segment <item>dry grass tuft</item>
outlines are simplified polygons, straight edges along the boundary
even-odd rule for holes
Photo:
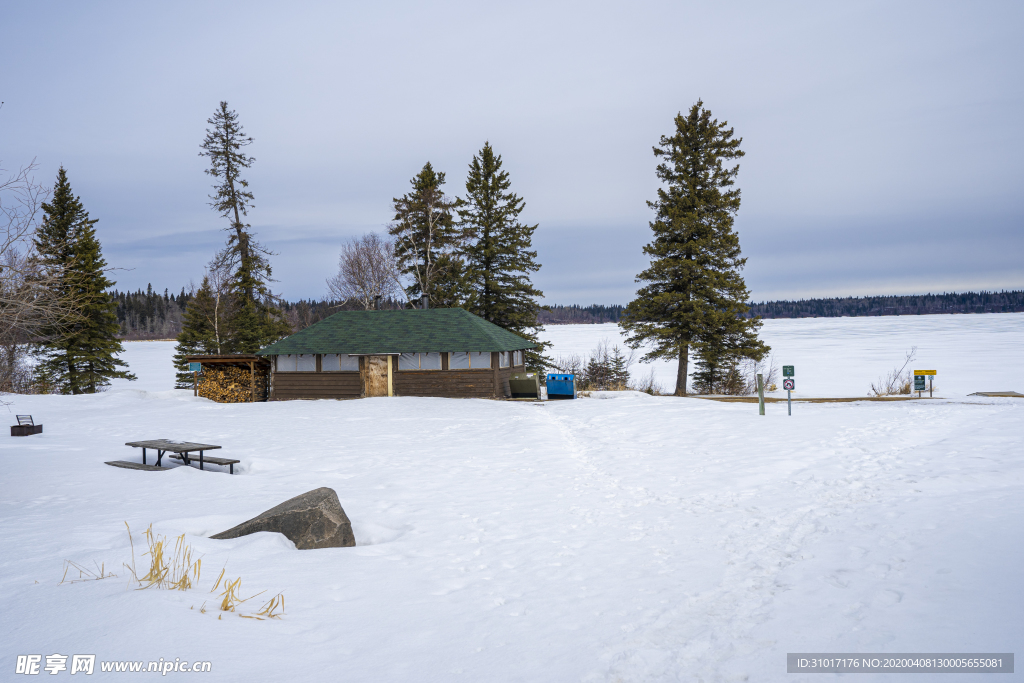
[[[61,581],[58,585],[64,584],[65,582],[70,584],[87,581],[101,580],[107,578],[116,578],[115,574],[105,572],[105,564],[95,565],[95,571],[89,569],[69,560],[65,560],[64,565],[64,573]],[[78,571],[79,577],[68,581],[67,576],[70,570]]]
[[[153,587],[171,590],[189,590],[199,578],[201,570],[201,558],[194,558],[194,549],[186,542],[184,533],[177,537],[169,558],[165,552],[167,543],[166,537],[154,535],[151,524],[145,533],[149,550],[142,557],[150,556],[150,564],[148,573],[140,579],[135,565],[134,544],[130,530],[126,522],[132,551],[132,565],[124,565],[131,573],[140,590]]]
[[[241,576],[232,581],[224,579],[225,570],[224,568],[210,592],[216,591],[224,578],[223,591],[220,595],[221,599],[220,612],[235,612],[238,606],[266,592],[265,590],[246,598],[240,598]],[[283,610],[283,595],[279,594],[272,599],[271,604],[280,597],[280,605]],[[276,619],[273,604],[267,615]],[[243,617],[261,619],[257,616],[238,614]],[[266,604],[257,614],[263,615],[267,608]]]
[[[185,541],[185,534],[176,537],[172,547],[166,537],[154,534],[151,524],[144,534],[149,549],[141,556],[149,558],[148,572],[140,578],[134,551],[134,539],[126,522],[131,550],[131,564],[123,563],[140,590],[154,587],[158,589],[188,591],[195,587],[199,580],[201,571],[201,558],[196,558],[194,548]],[[226,568],[221,571],[210,593],[222,588],[218,619],[226,612],[234,612],[241,617],[260,620],[281,618],[284,613],[284,593],[278,593],[266,603],[254,615],[240,614],[237,607],[267,592],[262,591],[246,598],[240,598],[241,577],[231,580],[225,579]],[[105,571],[105,565],[97,565],[95,571],[66,559],[61,584],[104,579],[117,576]],[[72,570],[77,571],[80,576],[69,581],[67,576]],[[205,600],[198,611],[204,615],[207,611]]]
[[[283,593],[279,593],[266,603],[257,614],[269,618],[280,618],[280,616],[284,614],[284,600]]]

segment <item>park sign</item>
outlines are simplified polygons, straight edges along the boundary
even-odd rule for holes
[[[914,391],[923,392],[924,390],[928,390],[931,398],[932,394],[932,385],[931,387],[932,378],[937,374],[937,370],[913,370],[914,380]],[[926,377],[928,381],[928,385],[926,388]]]
[[[783,387],[787,392],[787,414],[791,416],[792,412],[791,391],[795,390],[795,366],[791,365],[783,365],[782,372],[784,378],[783,383]]]
[[[202,367],[201,363],[197,362],[189,362],[189,372],[202,372]]]

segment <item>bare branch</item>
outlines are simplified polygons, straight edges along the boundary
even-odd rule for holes
[[[405,291],[401,284],[399,267],[395,255],[394,243],[374,233],[369,233],[360,237],[354,238],[343,244],[339,258],[339,272],[327,280],[328,291],[334,300],[355,300],[366,310],[372,309],[378,299],[396,298],[399,294],[405,296]]]

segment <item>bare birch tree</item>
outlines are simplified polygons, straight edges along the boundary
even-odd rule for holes
[[[401,274],[395,254],[394,243],[375,233],[368,233],[361,237],[353,238],[343,244],[339,258],[339,269],[337,274],[326,280],[331,299],[345,301],[357,301],[366,311],[374,308],[378,300],[405,296],[405,291],[400,281]]]
[[[222,352],[222,341],[225,330],[225,321],[229,318],[230,292],[232,284],[229,250],[225,249],[212,259],[208,266],[206,276],[210,289],[213,302],[212,310],[203,313],[213,331],[216,351],[219,356]]]

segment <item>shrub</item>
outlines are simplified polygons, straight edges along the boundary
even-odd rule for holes
[[[757,375],[762,373],[765,391],[773,391],[777,390],[778,369],[773,355],[766,360],[757,361],[747,358],[734,360],[731,365],[714,373],[694,373],[693,392],[699,394],[736,395],[751,395],[757,392]]]
[[[913,382],[910,370],[905,369],[916,357],[916,345],[905,354],[905,359],[902,365],[893,369],[888,375],[879,378],[878,384],[872,382],[868,396],[911,395]]]
[[[554,369],[561,373],[572,374],[576,377],[576,386],[578,391],[606,390],[619,391],[628,389],[630,380],[629,368],[635,363],[635,351],[630,351],[627,356],[617,345],[613,347],[606,338],[588,355],[582,356],[575,354],[560,357],[556,360]]]

